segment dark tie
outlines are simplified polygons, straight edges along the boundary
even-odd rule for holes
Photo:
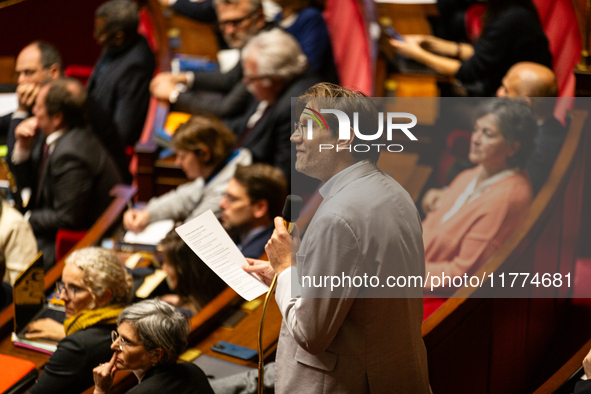
[[[42,178],[48,158],[49,154],[49,145],[45,143],[43,149],[43,154],[41,162],[39,168],[38,175],[36,204],[39,204],[41,195],[41,186]]]
[[[270,106],[269,104],[264,110],[261,116],[253,126],[245,129],[243,133],[239,137],[237,146],[239,147],[243,147],[245,142],[251,133],[254,128],[255,128],[257,124],[262,121]]]

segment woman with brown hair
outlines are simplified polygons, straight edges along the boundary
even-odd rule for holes
[[[460,173],[449,186],[436,210],[429,213],[423,222],[423,238],[425,250],[426,272],[432,277],[471,275],[486,263],[489,259],[511,235],[527,214],[532,198],[532,189],[527,172],[523,168],[533,148],[533,138],[537,129],[535,119],[526,104],[506,99],[493,99],[478,108],[470,145],[469,160],[478,166]],[[443,283],[432,291],[438,296],[451,296],[456,288]],[[427,289],[432,284],[425,282]]]
[[[126,229],[137,232],[142,231],[149,223],[160,220],[170,219],[183,222],[193,218],[210,209],[216,214],[220,211],[218,203],[223,196],[229,181],[233,175],[237,164],[248,165],[252,162],[250,151],[243,149],[234,150],[235,140],[234,134],[218,119],[210,117],[195,116],[179,127],[172,139],[172,146],[176,153],[176,164],[181,167],[191,182],[181,185],[177,189],[160,196],[151,199],[145,209],[141,210],[131,209],[125,212],[123,222]]]

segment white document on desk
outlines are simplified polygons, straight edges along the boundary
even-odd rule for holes
[[[246,264],[244,257],[210,209],[194,219],[176,228],[176,231],[183,240],[202,261],[243,298],[250,301],[267,292],[269,287],[251,275],[245,272],[241,267]]]
[[[127,231],[124,237],[123,241],[127,243],[149,245],[158,245],[174,227],[174,220],[161,220],[149,224],[140,233],[135,233],[131,231]]]

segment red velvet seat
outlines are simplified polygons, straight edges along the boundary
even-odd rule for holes
[[[85,230],[81,230],[77,231],[71,230],[61,229],[57,232],[56,241],[56,246],[55,257],[57,262],[66,255],[86,234],[88,232]]]
[[[65,76],[77,79],[85,86],[86,86],[89,79],[93,71],[93,67],[89,66],[79,65],[70,65],[65,68],[64,73]]]
[[[466,35],[471,43],[474,43],[478,37],[479,37],[483,27],[482,18],[486,10],[486,6],[483,4],[472,4],[466,11],[464,17],[464,21],[465,25]]]

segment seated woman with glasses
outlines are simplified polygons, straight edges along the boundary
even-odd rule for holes
[[[195,116],[179,127],[172,139],[172,146],[176,153],[176,164],[180,166],[191,182],[181,185],[175,190],[169,192],[159,197],[152,198],[144,210],[131,209],[125,212],[123,219],[123,224],[127,230],[138,232],[154,221],[170,219],[183,222],[193,218],[210,209],[216,214],[220,212],[219,203],[238,164],[245,165],[251,164],[251,153],[244,149],[234,150],[235,140],[233,133],[216,118]]]
[[[41,394],[75,392],[82,392],[93,385],[92,369],[99,363],[111,359],[111,332],[115,327],[117,318],[125,306],[130,301],[132,293],[132,279],[114,253],[102,248],[91,247],[76,251],[67,258],[62,275],[62,281],[56,285],[60,298],[65,302],[66,318],[63,326],[50,319],[41,319],[28,325],[28,338],[46,338],[60,340],[56,351],[50,358],[36,384],[28,393]]]
[[[470,146],[469,159],[477,167],[463,171],[457,176],[446,191],[438,208],[428,214],[423,223],[423,238],[425,250],[426,272],[432,277],[453,277],[472,274],[482,267],[510,236],[527,214],[532,198],[532,190],[528,175],[523,168],[533,147],[533,138],[537,129],[535,119],[527,105],[507,99],[492,99],[478,108]],[[450,297],[457,288],[448,281],[428,293],[439,297]],[[434,310],[433,301],[426,300],[425,313]],[[426,290],[430,290],[431,281],[425,281]],[[442,302],[438,298],[437,306]]]
[[[185,315],[177,311],[171,306],[161,300],[147,300],[127,307],[119,316],[117,330],[112,332],[112,343],[111,348],[114,352],[109,362],[98,365],[93,371],[95,385],[94,394],[105,394],[110,392],[113,378],[118,370],[131,370],[138,379],[139,384],[127,392],[136,394],[147,393],[166,393],[185,394],[202,393],[213,394],[206,376],[201,369],[194,364],[185,362],[177,364],[177,359],[187,345],[187,338],[190,328],[189,323]]]

